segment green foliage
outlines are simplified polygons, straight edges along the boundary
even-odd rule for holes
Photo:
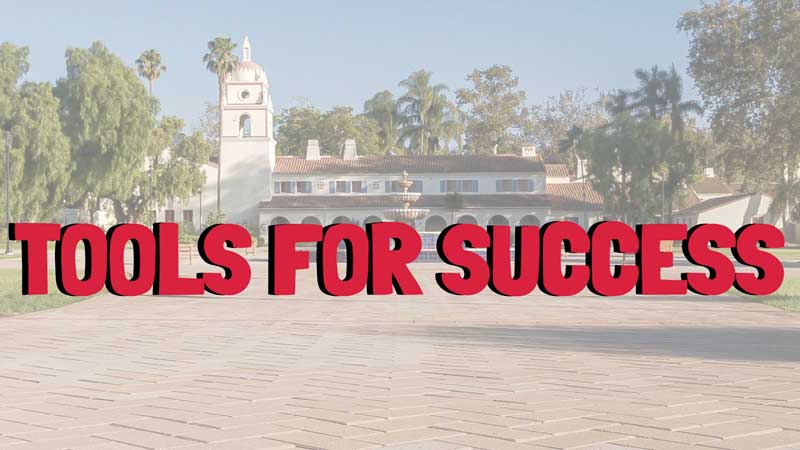
[[[590,181],[603,196],[607,209],[633,222],[653,219],[658,215],[663,222],[671,219],[674,198],[683,186],[692,180],[698,169],[697,162],[705,156],[707,144],[705,137],[686,121],[690,113],[700,113],[699,104],[682,99],[682,81],[674,67],[668,72],[654,66],[648,70],[640,69],[633,72],[640,84],[637,90],[618,89],[606,102],[606,109],[611,117],[610,122],[588,130],[578,127],[570,128],[558,146],[562,152],[571,152],[576,160],[582,153],[590,159]]]
[[[120,201],[128,198],[138,185],[139,178],[131,175],[139,172],[145,161],[154,124],[153,111],[157,109],[157,101],[151,98],[132,70],[102,44],[96,41],[89,49],[69,48],[66,53],[67,76],[58,81],[55,92],[61,103],[61,117],[63,129],[71,143],[71,160],[75,169],[69,187],[70,191],[85,196],[105,197]]]
[[[398,144],[400,117],[397,110],[397,103],[392,92],[385,90],[376,94],[364,103],[364,115],[374,121],[379,126],[379,152],[383,154],[389,154],[395,151]]]
[[[254,223],[248,223],[243,225],[248,231],[251,235],[252,240],[253,244],[257,247],[263,247],[266,245],[266,241],[263,237],[259,225]]]
[[[27,47],[20,47],[8,42],[4,42],[0,44],[0,129],[8,129],[8,120],[10,120],[17,89],[17,84],[21,77],[25,75],[29,69],[28,55],[29,51]]]
[[[197,244],[198,240],[198,235],[193,223],[191,221],[187,221],[179,224],[179,242],[183,244]]]
[[[225,214],[222,212],[217,210],[213,210],[208,214],[206,222],[206,226],[208,226],[225,223]]]
[[[308,140],[319,139],[321,126],[322,114],[318,109],[311,106],[297,106],[285,109],[275,116],[275,132],[278,151],[283,155],[289,155],[304,156]]]
[[[154,194],[159,204],[163,204],[169,199],[177,199],[181,201],[187,201],[201,190],[206,184],[206,177],[203,167],[208,161],[214,149],[199,130],[187,136],[183,135],[184,122],[179,118],[171,116],[164,116],[161,120],[154,136],[152,148],[159,150],[153,154]],[[163,151],[169,149],[168,153]]]
[[[359,154],[382,153],[379,125],[372,119],[364,115],[354,115],[351,107],[335,107],[328,111],[323,113],[311,106],[300,106],[286,109],[276,116],[276,138],[279,151],[284,155],[291,155],[304,156],[308,140],[315,139],[319,141],[321,153],[331,155],[342,155],[346,139],[356,139]]]
[[[603,126],[608,120],[601,101],[591,92],[584,87],[563,90],[558,96],[547,99],[542,106],[536,109],[532,137],[542,154],[549,159],[566,161],[574,171],[578,156],[574,151],[572,144],[576,143],[581,130]]]
[[[220,115],[219,107],[216,103],[206,102],[198,123],[194,128],[195,131],[200,131],[203,135],[207,142],[214,146],[217,146],[219,141],[219,119]]]
[[[236,44],[232,42],[230,38],[217,37],[213,40],[207,43],[208,52],[203,57],[203,61],[206,65],[207,70],[213,73],[217,76],[218,86],[218,105],[220,111],[217,117],[219,121],[217,131],[218,144],[217,151],[217,162],[219,170],[217,172],[217,188],[216,197],[217,209],[221,210],[221,177],[223,156],[222,153],[222,115],[221,110],[223,102],[223,93],[225,78],[238,66],[238,58],[233,54]]]
[[[52,92],[52,86],[47,83],[24,83],[16,96],[12,116],[8,122],[11,128],[13,145],[11,153],[11,182],[12,196],[11,215],[15,220],[26,221],[42,221],[52,219],[63,206],[66,199],[73,200],[66,190],[71,171],[69,141],[63,134],[59,121],[59,102]],[[5,170],[1,170],[0,180],[5,180]]]
[[[26,296],[21,295],[20,288],[22,281],[22,275],[20,270],[16,269],[11,270],[5,269],[0,271],[0,317],[17,314],[21,314],[60,307],[88,299],[86,297],[70,296],[59,292],[55,280],[55,274],[51,272],[48,276],[49,283],[48,294],[44,295]]]
[[[319,127],[320,131],[320,149],[328,153],[340,155],[343,153],[346,139],[355,139],[360,154],[380,153],[379,126],[370,118],[363,115],[354,115],[351,107],[335,107],[322,115]]]
[[[690,35],[690,72],[709,112],[715,139],[726,146],[722,156],[727,176],[742,179],[746,188],[771,187],[778,184],[771,210],[785,216],[795,210],[800,194],[800,181],[797,176],[800,165],[800,44],[800,4],[792,1],[774,0],[755,0],[746,3],[722,2],[707,4],[683,15],[677,26]]]
[[[432,73],[424,70],[418,70],[398,84],[407,91],[398,99],[397,108],[401,117],[401,125],[400,136],[407,144],[407,151],[419,155],[441,153],[448,151],[449,144],[455,141],[460,152],[462,145],[461,138],[463,134],[463,119],[459,110],[447,97],[448,88],[443,84],[431,85]]]
[[[623,113],[616,116],[609,125],[586,131],[580,140],[579,149],[589,157],[591,180],[594,187],[603,196],[606,209],[610,212],[621,216],[629,223],[644,223],[652,220],[661,211],[660,192],[660,185],[657,181],[664,157],[670,150],[673,142],[668,127],[662,122],[648,118],[637,120],[629,114]]]
[[[524,144],[531,142],[534,123],[531,109],[526,106],[526,93],[518,88],[519,81],[509,66],[494,65],[484,70],[474,70],[467,78],[472,87],[456,90],[456,97],[459,106],[468,108],[465,118],[466,145],[475,153],[518,153]]]
[[[154,81],[158,79],[167,68],[161,61],[161,55],[153,49],[151,49],[143,52],[135,62],[138,75],[143,78],[148,80],[149,93],[152,97],[152,86]]]

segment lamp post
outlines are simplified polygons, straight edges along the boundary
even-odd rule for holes
[[[5,189],[6,199],[6,230],[10,233],[10,152],[12,144],[12,135],[10,130],[6,130],[5,136],[6,146],[6,185]],[[5,254],[10,255],[14,254],[11,244],[10,234],[7,238],[7,244]]]

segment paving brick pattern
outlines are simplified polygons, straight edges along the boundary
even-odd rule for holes
[[[0,448],[18,450],[175,448],[234,450],[309,448],[318,449],[572,449],[742,449],[800,448],[800,316],[737,299],[671,298],[550,298],[538,295],[518,300],[486,295],[460,299],[446,295],[433,283],[434,264],[414,269],[427,295],[413,298],[383,297],[327,298],[320,294],[310,272],[300,280],[298,297],[267,298],[265,278],[256,275],[248,290],[236,298],[130,298],[98,297],[57,310],[0,319]],[[265,264],[257,263],[253,273],[266,274]]]

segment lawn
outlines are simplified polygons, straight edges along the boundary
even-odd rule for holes
[[[49,278],[50,280],[49,295],[25,296],[21,295],[21,271],[14,269],[5,269],[0,271],[0,316],[19,314],[60,307],[85,299],[84,297],[72,297],[60,293],[56,287],[54,273],[51,272]]]
[[[768,296],[758,297],[747,297],[783,310],[794,312],[800,312],[800,277],[794,277],[786,276],[780,289],[773,294]]]

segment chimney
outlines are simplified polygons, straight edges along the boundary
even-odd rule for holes
[[[320,149],[318,140],[308,140],[307,143],[306,160],[320,160]]]
[[[707,178],[711,178],[715,177],[715,172],[713,167],[706,167],[704,170],[704,176]]]
[[[588,171],[587,169],[588,165],[588,161],[585,159],[580,159],[580,157],[577,161],[576,174],[576,180],[580,180],[587,181],[583,180],[588,176]]]
[[[356,160],[358,159],[356,143],[355,139],[346,139],[344,148],[343,159],[346,160]]]
[[[533,158],[537,156],[536,149],[534,145],[529,145],[525,146],[522,146],[521,151],[521,156],[524,157],[529,158]]]

